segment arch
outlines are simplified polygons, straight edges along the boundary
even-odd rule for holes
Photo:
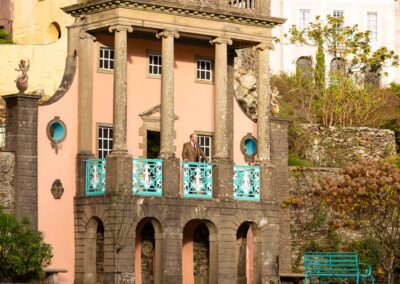
[[[97,283],[103,283],[104,263],[104,226],[102,221],[98,217],[94,216],[88,220],[84,236],[84,283],[92,284]]]
[[[136,283],[140,283],[145,284],[149,283],[162,284],[162,251],[163,233],[161,223],[156,218],[150,217],[146,217],[139,221],[136,227],[135,250],[135,267]]]
[[[333,58],[330,63],[330,71],[333,72],[337,72],[343,74],[345,74],[346,70],[345,61],[343,58],[337,57],[335,58]]]
[[[300,75],[306,76],[308,77],[312,75],[312,63],[313,65],[312,58],[309,56],[300,56],[296,62],[296,73]]]
[[[217,247],[218,235],[217,228],[214,223],[206,219],[194,219],[187,222],[183,228],[182,251],[182,265],[183,283],[217,283],[218,271],[217,267],[218,265],[218,245]]]
[[[236,251],[237,271],[237,275],[238,283],[244,284],[249,283],[261,283],[262,276],[261,275],[261,231],[259,227],[254,223],[249,221],[245,221],[238,227],[236,235]]]
[[[61,30],[60,25],[56,22],[52,22],[48,27],[45,36],[45,43],[49,43],[54,42],[61,38]]]

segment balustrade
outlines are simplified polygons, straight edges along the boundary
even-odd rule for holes
[[[162,160],[154,159],[147,159],[133,158],[132,179],[132,186],[133,194],[141,195],[162,196]]]
[[[212,198],[212,165],[207,163],[187,162],[182,162],[182,168],[183,174],[182,178],[183,196],[191,198]]]
[[[105,187],[106,171],[105,167],[106,163],[106,159],[95,159],[91,160],[84,161],[86,162],[86,195],[89,196],[101,195],[105,193]]]
[[[239,200],[243,200],[260,201],[260,166],[234,166],[234,183],[233,181],[234,187],[234,199]]]

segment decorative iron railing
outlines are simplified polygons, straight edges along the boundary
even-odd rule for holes
[[[234,190],[234,199],[239,200],[260,201],[260,166],[234,166],[234,174],[233,178]]]
[[[183,162],[182,165],[183,177],[182,175],[183,195],[186,198],[212,198],[212,165],[207,163],[187,162]]]
[[[154,159],[149,159],[133,158],[132,181],[132,186],[133,194],[151,196],[162,196],[162,160]]]
[[[86,163],[86,195],[89,196],[101,195],[105,194],[106,166],[106,159],[94,159],[85,161]]]

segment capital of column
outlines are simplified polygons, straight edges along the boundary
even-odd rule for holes
[[[274,50],[274,47],[272,43],[260,43],[253,47],[254,52],[255,51],[263,51],[267,49],[272,50]]]
[[[96,41],[96,37],[95,37],[87,32],[83,31],[82,30],[79,34],[79,39],[83,40],[84,39],[93,40],[91,41]]]
[[[233,43],[233,42],[230,38],[226,37],[218,37],[212,40],[210,40],[210,44],[212,45],[216,44],[215,45],[223,44],[232,45]]]
[[[110,33],[117,32],[126,31],[130,33],[134,31],[133,30],[132,26],[128,25],[116,24],[118,25],[114,25],[109,27],[109,31]]]
[[[156,36],[158,39],[163,38],[173,37],[178,39],[179,37],[180,39],[180,35],[178,31],[174,30],[167,29],[165,30],[164,30],[156,34]]]

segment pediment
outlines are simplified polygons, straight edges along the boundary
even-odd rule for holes
[[[140,116],[144,119],[159,120],[161,115],[161,105],[157,105],[145,111],[140,113],[139,116]],[[175,113],[175,120],[178,120],[179,118]]]

